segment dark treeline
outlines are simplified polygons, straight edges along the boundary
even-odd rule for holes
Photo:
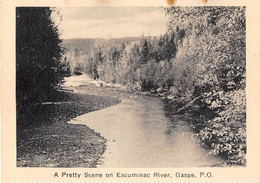
[[[169,18],[169,31],[159,38],[144,38],[140,41],[123,42],[116,45],[98,44],[91,50],[86,53],[80,51],[76,48],[67,53],[65,59],[67,66],[67,71],[73,73],[85,73],[95,79],[100,79],[107,82],[122,84],[132,90],[162,93],[172,100],[177,107],[179,114],[185,111],[200,120],[194,120],[194,125],[197,132],[197,138],[201,143],[210,147],[213,154],[220,154],[227,158],[227,162],[231,164],[245,164],[246,144],[246,99],[245,94],[246,72],[246,32],[245,11],[244,7],[175,7],[165,9],[166,14]]]
[[[61,61],[62,56],[64,52],[63,48],[61,46],[61,40],[59,36],[58,30],[51,18],[51,13],[56,10],[47,7],[37,8],[32,8],[18,7],[16,10],[16,95],[18,123],[25,123],[21,119],[26,110],[32,110],[31,106],[48,100],[54,95],[54,91],[58,89],[63,79],[64,73],[63,68],[64,66]]]

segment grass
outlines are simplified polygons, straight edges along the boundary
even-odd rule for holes
[[[50,102],[41,104],[33,105],[29,107],[20,109],[17,108],[17,166],[20,167],[96,167],[99,159],[105,150],[106,146],[105,144],[106,140],[99,134],[88,128],[87,126],[81,125],[68,124],[67,122],[71,119],[82,114],[108,107],[120,103],[119,99],[100,96],[86,95],[82,95],[70,93],[58,93],[57,97]]]

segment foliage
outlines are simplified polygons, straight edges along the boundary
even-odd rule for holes
[[[181,29],[185,31],[184,36],[178,45],[178,52],[176,56],[176,61],[184,63],[176,67],[178,71],[184,70],[186,74],[182,75],[181,79],[187,78],[184,84],[180,83],[181,91],[192,90],[192,95],[187,95],[187,101],[191,100],[198,96],[202,96],[198,99],[192,109],[195,109],[194,114],[206,116],[205,120],[203,124],[199,124],[201,129],[197,137],[203,143],[212,148],[212,153],[216,154],[220,154],[228,158],[228,163],[235,164],[245,164],[246,142],[246,115],[245,92],[246,52],[245,35],[245,7],[205,7],[181,8],[176,7],[166,10],[172,21],[169,26],[170,30],[178,32]],[[185,86],[188,81],[192,82],[193,87]]]
[[[48,8],[24,8],[20,7],[16,9],[16,87],[17,105],[25,105],[32,104],[44,101],[51,95],[52,91],[58,88],[63,78],[64,71],[60,62],[63,52],[61,45],[61,40],[59,36],[58,30],[51,18],[51,13],[55,10]]]
[[[149,47],[148,43],[146,39],[145,38],[141,46],[140,62],[140,64],[146,64],[147,62],[150,58]]]
[[[202,142],[212,146],[212,150],[210,151],[214,154],[222,154],[228,158],[228,163],[233,164],[245,164],[246,142],[246,107],[245,93],[242,89],[230,92],[223,96],[222,101],[212,102],[210,107],[215,108],[219,106],[224,106],[224,109],[219,112],[219,116],[211,120],[207,121],[206,127],[199,132],[201,133],[197,136],[202,140]]]

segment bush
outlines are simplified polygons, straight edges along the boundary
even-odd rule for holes
[[[220,154],[224,156],[228,159],[228,164],[241,164],[239,165],[245,164],[246,160],[245,158],[246,150],[246,99],[244,90],[239,90],[227,93],[222,99],[222,101],[219,100],[210,102],[212,107],[216,108],[218,105],[225,106],[225,109],[219,112],[218,116],[211,120],[207,121],[205,128],[201,130],[199,134],[198,133],[198,138],[205,144],[212,147],[211,153],[216,154]]]

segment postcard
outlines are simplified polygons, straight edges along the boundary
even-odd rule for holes
[[[9,182],[153,182],[260,182],[260,176],[260,110],[260,58],[259,14],[260,3],[255,0],[250,1],[176,0],[135,0],[131,1],[99,0],[71,1],[67,0],[47,1],[9,1],[3,0],[2,7],[1,114],[1,140],[2,182]]]

